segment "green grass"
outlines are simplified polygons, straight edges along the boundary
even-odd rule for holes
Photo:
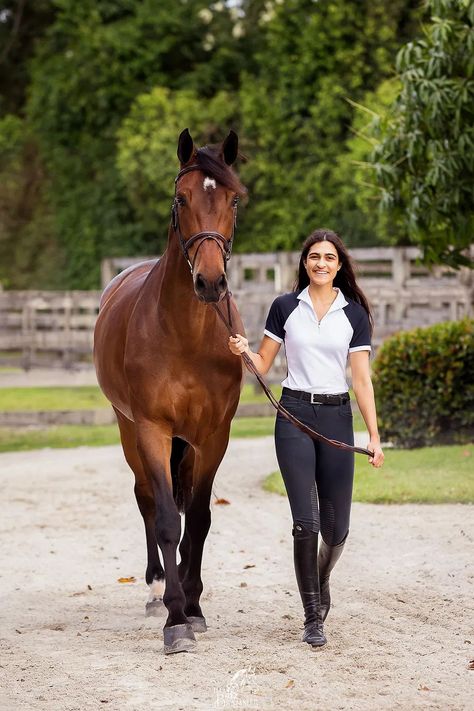
[[[60,426],[41,429],[26,429],[0,428],[0,452],[19,451],[27,451],[44,448],[71,448],[81,446],[103,446],[116,444],[120,442],[118,429],[116,425],[97,426],[73,425],[69,426]],[[233,421],[231,432],[231,437],[239,438],[264,436],[273,434],[274,417],[266,418],[240,418]]]
[[[245,403],[262,403],[268,401],[266,395],[259,384],[255,379],[255,383],[246,383],[241,391],[240,402]],[[272,385],[270,389],[276,398],[280,398],[282,389],[280,385]]]
[[[80,386],[76,387],[14,387],[0,388],[0,411],[41,411],[94,409],[108,408],[108,402],[97,386]],[[256,389],[252,384],[245,384],[241,396],[241,402],[248,403],[258,403],[266,401],[266,396],[260,388]],[[280,385],[271,388],[278,398],[281,391]]]
[[[465,445],[429,447],[412,450],[386,450],[384,466],[380,469],[371,468],[364,456],[356,455],[356,467],[354,491],[354,501],[370,503],[474,503],[474,444]],[[264,490],[286,496],[280,472],[274,472],[265,479]]]
[[[23,411],[101,409],[109,406],[105,397],[97,386],[79,386],[77,387],[18,387],[0,388],[0,411]]]
[[[234,418],[231,427],[231,437],[239,438],[254,437],[273,435],[275,417],[255,417],[253,418]]]
[[[0,428],[0,452],[19,451],[27,451],[44,448],[70,448],[82,446],[99,446],[110,445],[119,443],[119,434],[117,425],[95,426],[78,426],[61,426],[35,430]]]

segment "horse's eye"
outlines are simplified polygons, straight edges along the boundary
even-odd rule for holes
[[[177,202],[179,206],[183,206],[186,204],[186,200],[184,196],[180,195],[178,195],[177,198]]]

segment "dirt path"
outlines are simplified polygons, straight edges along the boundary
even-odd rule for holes
[[[145,547],[141,521],[133,499],[132,480],[118,447],[0,455],[2,494],[0,578],[0,710],[82,711],[105,708],[111,710],[270,709],[286,708],[301,711],[360,709],[366,711],[386,709],[472,709],[474,673],[466,668],[474,653],[474,507],[464,506],[354,506],[350,541],[333,577],[334,606],[326,624],[328,646],[316,653],[301,643],[301,612],[293,575],[289,513],[286,500],[260,491],[260,479],[275,467],[272,439],[232,441],[216,482],[216,495],[230,499],[230,506],[213,505],[213,524],[205,549],[203,606],[210,630],[199,638],[197,653],[165,657],[162,652],[162,618],[143,618],[146,590],[143,579]],[[135,576],[137,583],[119,584],[120,576]]]

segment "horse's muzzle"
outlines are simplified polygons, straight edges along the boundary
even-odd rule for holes
[[[220,301],[226,293],[228,289],[228,285],[226,275],[223,273],[215,280],[206,279],[201,273],[197,273],[194,279],[194,286],[195,292],[199,299],[207,303],[215,303]]]

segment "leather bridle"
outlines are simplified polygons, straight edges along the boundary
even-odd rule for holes
[[[233,207],[233,213],[232,232],[229,239],[219,232],[206,230],[196,233],[185,239],[182,233],[179,221],[179,200],[177,194],[177,183],[182,176],[192,171],[198,170],[205,172],[202,167],[197,164],[192,164],[180,170],[175,179],[175,193],[171,210],[171,220],[173,229],[177,233],[183,254],[193,274],[195,260],[198,252],[203,243],[207,240],[212,240],[217,243],[222,252],[225,270],[231,255],[237,219],[237,198],[234,198]],[[192,262],[189,255],[189,249],[197,242],[199,242]]]

